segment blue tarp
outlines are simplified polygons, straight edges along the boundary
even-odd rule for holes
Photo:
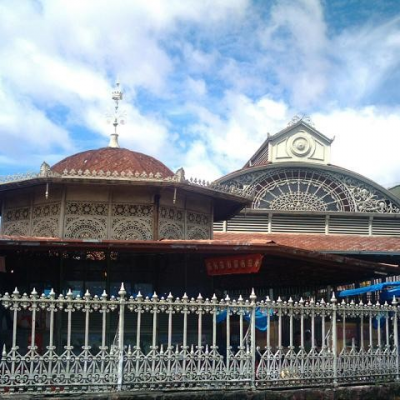
[[[353,296],[376,291],[381,291],[387,287],[400,286],[400,281],[396,281],[394,282],[386,282],[372,285],[360,288],[341,291],[338,296],[341,297]],[[400,288],[394,288],[388,290],[384,293],[390,294],[390,299],[395,295],[400,295]]]
[[[381,300],[386,301],[392,301],[394,295],[395,297],[400,296],[400,288],[398,287],[394,287],[396,288],[389,289],[381,293]]]
[[[268,327],[267,326],[267,311],[262,311],[258,308],[256,308],[255,317],[255,328],[261,331],[266,331]],[[217,315],[216,320],[217,318],[217,323],[223,322],[227,317],[227,310],[221,310]],[[246,313],[245,315],[244,313],[244,319],[249,322],[251,318],[251,314],[250,313]],[[272,315],[274,311],[270,310],[270,315]]]
[[[380,296],[380,301],[388,301],[392,300],[393,296],[400,296],[400,281],[393,282],[386,282],[355,289],[345,290],[339,293],[338,297],[343,297],[359,295],[371,292],[377,291],[381,291]],[[383,327],[388,316],[387,314],[383,313],[374,318],[373,319],[373,328],[377,329],[379,324],[382,328]],[[386,288],[390,288],[386,290]]]

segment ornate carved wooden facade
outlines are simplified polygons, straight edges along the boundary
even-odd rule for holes
[[[186,180],[182,169],[172,177],[163,178],[160,173],[104,171],[65,171],[61,174],[54,172],[44,163],[39,174],[22,175],[4,178],[0,185],[0,195],[2,222],[1,234],[15,236],[55,237],[70,239],[85,239],[144,240],[173,239],[210,239],[212,235],[212,222],[222,215],[231,215],[251,201],[252,194],[244,190],[194,179]]]
[[[127,240],[151,240],[155,239],[154,231],[156,204],[151,204],[115,201],[107,202],[68,200],[61,202],[45,202],[37,204],[18,207],[12,207],[12,200],[5,204],[2,226],[2,234],[13,236],[60,237],[68,239],[104,239]],[[158,238],[171,239],[207,239],[211,237],[212,212],[211,203],[207,202],[205,207],[197,211],[171,206],[160,206],[158,212]]]

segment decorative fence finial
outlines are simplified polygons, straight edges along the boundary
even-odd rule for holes
[[[318,385],[374,383],[397,381],[399,373],[398,333],[397,323],[400,311],[396,304],[380,306],[353,302],[338,304],[333,296],[331,301],[296,301],[292,298],[274,301],[269,299],[258,301],[253,288],[247,299],[231,300],[227,292],[225,298],[191,298],[185,293],[182,298],[174,298],[170,292],[166,299],[154,293],[152,297],[129,296],[122,283],[118,296],[107,299],[105,291],[100,297],[88,293],[74,296],[70,289],[66,296],[50,293],[39,296],[34,288],[29,296],[25,293],[21,296],[17,288],[12,294],[0,295],[0,304],[14,317],[12,329],[4,331],[7,345],[0,345],[0,393],[37,394],[54,393],[54,388],[65,394],[76,393],[77,389],[88,392],[93,388],[99,391],[144,390],[149,393],[156,390],[171,391],[195,386],[200,390],[249,389],[252,382],[257,389],[305,387]],[[37,346],[36,323],[24,329],[16,323],[22,311],[30,321],[49,321],[44,344]],[[56,317],[61,312],[67,316],[62,322],[64,335],[58,339]],[[136,332],[136,346],[123,342],[127,333],[130,338],[134,328]],[[101,346],[93,346],[99,339],[90,335],[95,326],[101,339]],[[266,347],[255,346],[261,332],[265,339]],[[145,334],[152,342],[150,349],[141,341]],[[82,343],[74,343],[73,339],[78,334],[85,338]],[[80,323],[71,315],[79,313],[84,315]],[[107,323],[111,317],[118,325]],[[355,333],[351,328],[354,324],[359,327]],[[340,341],[336,335],[339,331],[343,333]],[[176,338],[183,338],[180,343],[174,343]]]

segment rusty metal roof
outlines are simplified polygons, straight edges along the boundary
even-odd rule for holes
[[[8,251],[35,252],[52,250],[63,251],[114,251],[153,254],[197,254],[205,257],[211,255],[227,255],[260,253],[266,255],[264,273],[270,280],[278,279],[298,284],[301,273],[305,278],[304,282],[328,282],[340,284],[371,279],[373,277],[382,278],[382,275],[399,275],[399,269],[397,265],[384,264],[346,257],[341,255],[324,253],[288,246],[265,237],[251,238],[222,239],[222,238],[211,240],[177,240],[143,241],[96,240],[74,239],[65,240],[58,238],[20,237],[0,235],[0,251],[4,252]]]
[[[64,170],[77,170],[115,171],[120,173],[129,171],[133,172],[137,171],[140,173],[144,172],[153,174],[160,173],[164,178],[174,176],[173,172],[161,162],[150,156],[123,148],[114,148],[109,147],[81,152],[68,157],[62,160],[51,167],[52,171],[62,174]]]
[[[331,252],[355,253],[372,252],[370,253],[388,252],[400,254],[400,236],[372,236],[350,235],[332,235],[310,234],[276,234],[254,233],[232,232],[214,232],[214,238],[220,240],[244,241],[259,240],[271,240],[282,245],[316,251]]]

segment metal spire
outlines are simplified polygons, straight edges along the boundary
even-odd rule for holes
[[[120,83],[117,81],[114,89],[112,92],[112,98],[115,103],[113,117],[112,115],[113,120],[114,132],[110,136],[110,141],[108,147],[115,148],[119,148],[117,128],[119,124],[124,124],[125,121],[123,119],[125,113],[119,110],[119,101],[123,99],[123,93],[120,87]]]

